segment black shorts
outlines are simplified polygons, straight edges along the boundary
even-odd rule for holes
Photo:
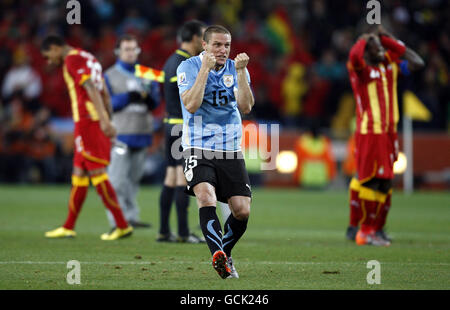
[[[164,136],[165,142],[165,155],[167,166],[176,167],[174,166],[182,165],[184,161],[182,154],[181,140],[182,132],[182,124],[173,124],[165,123],[165,138]],[[174,143],[178,143],[179,147],[175,147],[175,152],[172,151],[172,147]],[[172,130],[178,134],[172,136]]]
[[[250,181],[242,154],[242,152],[218,152],[202,150],[193,148],[188,148],[183,153],[183,157],[185,158],[184,171],[187,183],[186,192],[188,194],[194,196],[193,187],[202,182],[207,182],[214,186],[216,194],[217,200],[224,203],[228,203],[228,199],[233,196],[243,196],[252,197]]]

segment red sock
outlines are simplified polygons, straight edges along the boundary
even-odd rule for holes
[[[72,187],[68,205],[69,209],[68,215],[65,224],[62,226],[67,229],[73,230],[77,217],[81,210],[83,204],[87,195],[88,186],[81,186],[73,185]]]
[[[97,192],[101,197],[104,204],[107,209],[110,210],[115,220],[117,227],[123,229],[129,226],[124,217],[119,204],[117,198],[115,191],[108,179],[107,175],[105,174],[103,175],[94,177],[92,180],[95,185]],[[100,180],[98,183],[95,179]]]
[[[358,226],[362,216],[361,209],[361,201],[359,197],[360,184],[357,178],[353,177],[351,181],[349,187],[349,191],[350,195],[349,199],[350,215],[350,221],[349,225],[352,226],[356,227]]]
[[[350,226],[352,226],[357,227],[361,218],[362,214],[361,213],[361,202],[359,196],[359,192],[355,190],[351,189],[350,190],[350,222]]]
[[[360,222],[361,226],[361,231],[366,234],[367,234],[371,233],[375,231],[375,223],[377,210],[378,206],[380,203],[376,201],[361,199],[361,205],[362,217]]]
[[[392,194],[391,192],[387,195],[385,203],[382,205],[378,213],[375,224],[375,229],[376,231],[381,230],[384,228],[386,222],[387,216],[391,206],[391,198]]]

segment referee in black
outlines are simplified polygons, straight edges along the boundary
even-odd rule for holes
[[[178,141],[179,147],[179,159],[175,159],[171,151],[172,146],[177,139],[181,138],[183,121],[177,81],[177,68],[181,62],[192,56],[196,56],[203,51],[202,43],[203,33],[206,28],[205,24],[196,20],[192,20],[185,23],[179,30],[177,39],[181,43],[180,48],[175,51],[168,59],[165,64],[163,70],[165,74],[164,93],[166,106],[165,131],[165,150],[167,166],[163,187],[160,196],[160,224],[159,235],[156,241],[163,242],[202,243],[206,240],[197,236],[189,231],[187,210],[189,205],[189,197],[184,191],[186,186],[186,182],[183,170],[183,160],[182,155],[181,140]],[[169,220],[171,205],[174,200],[176,205],[178,224],[178,238],[170,231]],[[173,136],[172,132],[179,133]]]

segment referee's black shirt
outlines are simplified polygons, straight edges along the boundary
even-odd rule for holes
[[[168,59],[164,65],[163,70],[165,75],[164,88],[164,93],[166,106],[167,118],[177,118],[182,119],[181,102],[180,104],[179,93],[177,83],[177,75],[176,70],[180,63],[185,60],[191,56],[188,52],[182,49],[177,49]]]

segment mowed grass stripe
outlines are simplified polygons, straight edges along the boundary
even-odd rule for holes
[[[395,240],[389,248],[359,247],[345,239],[344,235],[348,220],[348,194],[344,191],[315,191],[260,189],[254,189],[251,215],[247,232],[233,251],[233,256],[240,278],[235,281],[222,281],[211,267],[210,254],[206,245],[156,243],[159,217],[159,187],[142,186],[139,196],[142,220],[153,223],[152,229],[136,230],[132,237],[115,242],[100,241],[100,234],[109,231],[104,208],[95,191],[91,189],[76,226],[77,238],[52,241],[44,237],[44,232],[62,225],[67,214],[67,201],[70,191],[70,186],[0,186],[0,289],[9,289],[227,289],[374,289],[366,283],[367,262],[374,259],[380,262],[382,270],[382,284],[375,289],[450,289],[450,197],[449,193],[414,193],[411,197],[394,192],[393,204],[388,221],[388,232]],[[66,284],[67,262],[73,259],[81,261],[82,285],[75,287]],[[201,234],[198,224],[198,212],[193,197],[189,209],[189,224],[192,231]],[[175,234],[177,226],[175,206],[172,206],[171,227]],[[134,259],[137,254],[142,259]]]

